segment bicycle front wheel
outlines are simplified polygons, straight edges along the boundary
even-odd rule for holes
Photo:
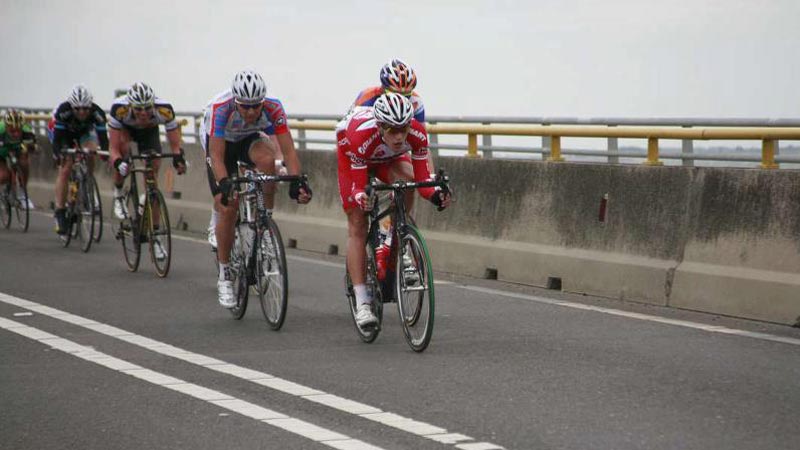
[[[76,230],[82,242],[81,250],[85,253],[89,251],[93,240],[95,223],[93,199],[93,188],[88,178],[81,183],[76,204],[76,213],[77,225]]]
[[[7,185],[0,193],[0,225],[7,229],[10,227],[12,215],[11,198],[12,193],[11,192],[10,185]]]
[[[103,234],[103,215],[102,202],[98,185],[95,178],[89,174],[87,181],[92,189],[93,193],[93,213],[95,220],[94,232],[92,237],[95,243],[99,243]]]
[[[141,217],[139,216],[138,209],[139,202],[137,192],[128,190],[123,198],[124,212],[124,218],[120,220],[119,226],[117,232],[117,237],[121,242],[123,250],[123,254],[129,271],[134,272],[138,270],[141,253],[141,240],[140,227]]]
[[[416,352],[423,352],[429,344],[433,331],[435,302],[433,274],[430,257],[425,241],[418,229],[412,225],[408,223],[404,236],[395,236],[399,245],[395,263],[395,283],[398,309],[404,333],[408,344]]]
[[[253,256],[251,251],[254,247],[254,243],[255,235],[247,224],[237,224],[235,230],[234,241],[231,251],[229,262],[229,267],[232,271],[234,277],[233,281],[234,295],[236,299],[236,305],[229,310],[233,317],[238,320],[242,319],[246,312],[248,303],[249,293],[249,278],[251,269],[250,262]]]
[[[19,173],[16,178],[17,184],[17,198],[18,200],[15,204],[15,210],[17,219],[17,223],[23,233],[28,231],[29,225],[29,203],[27,191],[22,182],[22,178]]]
[[[264,316],[270,327],[274,330],[280,329],[286,317],[288,301],[288,275],[284,247],[279,229],[276,223],[271,218],[268,222],[268,227],[264,229],[258,241],[258,250],[256,254],[256,272],[257,280],[256,287]]]
[[[171,231],[167,205],[160,191],[157,190],[151,193],[147,209],[150,212],[147,232],[151,259],[155,267],[157,275],[162,278],[167,276],[170,268],[171,258],[172,253],[171,248]]]

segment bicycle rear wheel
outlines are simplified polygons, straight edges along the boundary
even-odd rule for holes
[[[103,215],[102,202],[98,185],[95,178],[91,174],[87,176],[87,183],[90,183],[91,190],[93,191],[93,212],[95,223],[93,235],[92,237],[95,243],[99,243],[103,234]]]
[[[7,229],[10,227],[12,215],[11,198],[12,192],[11,194],[10,183],[4,187],[0,193],[0,225]]]
[[[405,337],[410,347],[416,352],[423,352],[429,344],[433,331],[435,303],[433,274],[428,250],[425,241],[418,229],[411,224],[407,224],[405,236],[394,235],[399,245],[395,262],[395,283],[398,309]]]
[[[29,203],[27,191],[22,182],[21,174],[17,173],[16,180],[17,184],[16,189],[17,190],[16,195],[17,200],[15,203],[15,210],[17,219],[17,223],[22,232],[27,232],[29,227]]]
[[[93,239],[95,223],[93,209],[94,211],[93,200],[93,190],[87,177],[80,186],[76,203],[76,217],[77,221],[76,232],[82,243],[81,249],[85,253],[90,250]]]
[[[157,275],[162,278],[167,276],[170,268],[171,258],[171,230],[167,206],[163,196],[160,191],[156,190],[151,196],[147,207],[150,211],[147,231],[149,247],[152,261],[155,267]],[[155,221],[158,221],[158,226],[156,227]]]
[[[288,274],[284,248],[280,232],[276,223],[270,218],[268,222],[268,227],[264,229],[258,241],[258,251],[256,255],[256,262],[257,280],[256,287],[264,316],[270,327],[274,330],[280,329],[286,317],[288,301]]]
[[[229,310],[232,315],[235,319],[240,320],[245,314],[247,309],[249,293],[249,281],[248,281],[250,269],[249,261],[251,260],[254,235],[248,224],[237,224],[235,231],[234,241],[231,251],[229,262],[229,267],[232,271],[234,275],[233,283],[234,293],[236,300],[236,305]]]
[[[117,232],[117,237],[121,242],[123,250],[123,254],[129,271],[134,272],[138,270],[141,253],[141,224],[142,220],[138,212],[138,194],[129,190],[125,195],[123,200],[123,204],[126,210],[125,218],[120,220],[119,226]]]
[[[356,320],[357,304],[352,282],[349,273],[349,269],[346,265],[345,282],[345,291],[354,325],[359,336],[364,343],[372,343],[378,336],[381,329],[383,314],[383,298],[380,283],[377,277],[377,272],[375,262],[374,247],[370,245],[371,241],[377,240],[368,235],[368,242],[366,246],[366,277],[365,282],[368,294],[373,300],[373,312],[379,321],[374,327],[362,328],[357,324]]]

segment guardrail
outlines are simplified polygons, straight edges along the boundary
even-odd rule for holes
[[[430,116],[427,124],[431,148],[435,153],[441,151],[466,151],[465,156],[492,158],[498,153],[541,155],[542,160],[554,162],[564,161],[564,156],[603,157],[608,163],[619,164],[621,158],[643,158],[646,165],[661,165],[663,160],[681,160],[684,166],[693,166],[695,161],[760,162],[760,167],[767,169],[779,168],[779,163],[800,163],[800,156],[779,155],[780,141],[800,141],[800,119],[724,119],[664,118],[634,119],[628,118],[506,117]],[[308,144],[325,144],[332,148],[335,139],[309,137],[306,132],[326,132],[333,131],[339,115],[312,115],[293,115],[288,124],[296,133],[295,139],[300,150],[309,148]],[[695,140],[761,140],[761,155],[731,154],[701,154],[694,151]],[[602,150],[568,149],[562,147],[562,138],[606,138],[606,148]],[[540,147],[501,146],[492,144],[492,136],[533,136],[542,138]],[[198,139],[200,112],[177,112],[177,116],[182,118],[183,134]],[[19,107],[34,123],[34,127],[42,134],[50,113],[47,109]],[[648,142],[646,150],[619,148],[620,138],[644,139]],[[663,139],[681,140],[681,153],[661,153],[659,142]],[[439,135],[466,135],[466,145],[439,142]],[[482,138],[479,146],[478,135]]]

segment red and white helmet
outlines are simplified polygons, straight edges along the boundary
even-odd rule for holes
[[[403,127],[409,124],[413,118],[414,112],[414,108],[412,103],[406,96],[393,92],[387,92],[378,97],[373,105],[375,118],[377,123],[387,125],[391,127]]]

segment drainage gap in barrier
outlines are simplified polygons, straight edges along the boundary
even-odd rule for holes
[[[328,255],[334,255],[332,256],[338,255],[338,245],[331,244],[328,248]]]
[[[287,247],[290,248],[297,248],[297,240],[295,239],[289,239],[287,243]]]
[[[485,271],[484,278],[490,280],[497,280],[498,278],[498,270],[495,268],[486,268]]]
[[[548,276],[546,288],[550,290],[556,290],[560,291],[562,288],[562,281],[560,277],[549,277]]]

